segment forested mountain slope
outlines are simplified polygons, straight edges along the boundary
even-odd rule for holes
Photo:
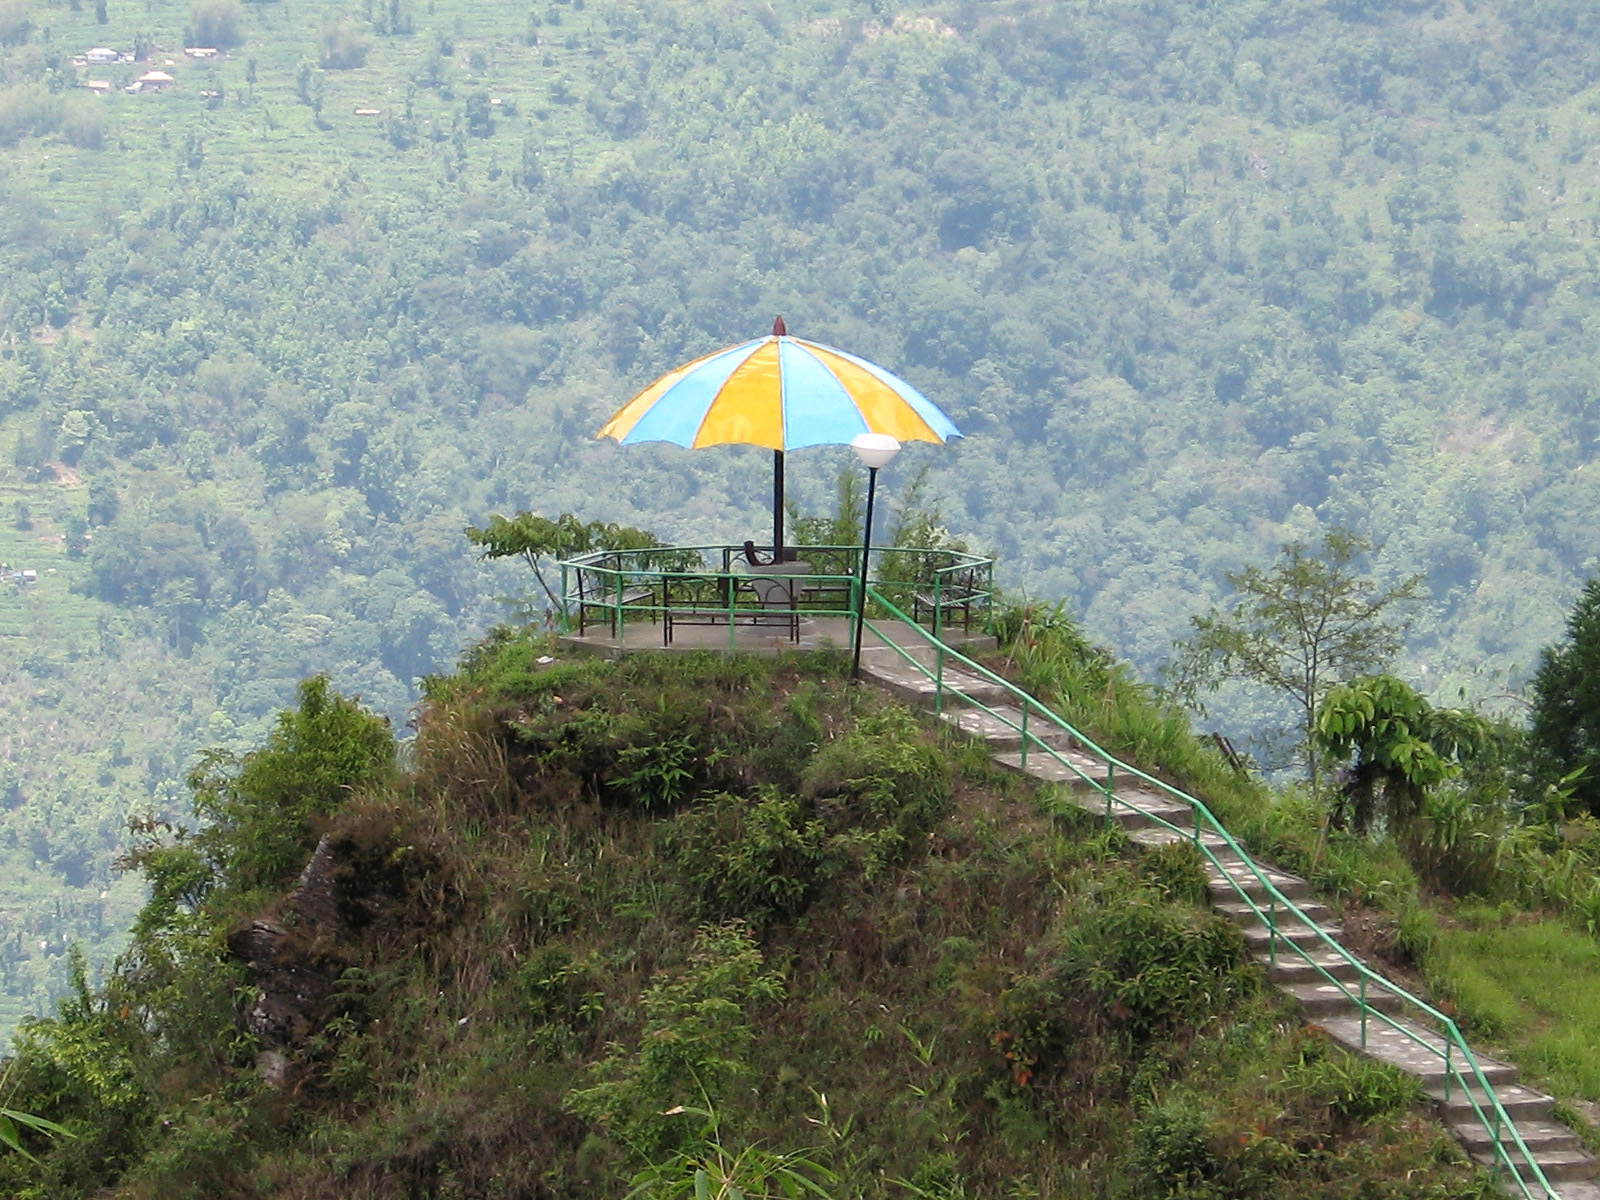
[[[1415,627],[1406,671],[1440,692],[1490,695],[1527,671],[1589,569],[1600,498],[1593,457],[1600,16],[1580,0],[1131,3],[534,3],[530,9],[454,2],[0,1],[0,514],[7,562],[45,564],[36,587],[0,583],[1,870],[7,989],[28,994],[60,971],[63,932],[95,935],[119,827],[129,814],[180,807],[182,769],[204,744],[244,746],[311,669],[401,719],[416,675],[444,666],[516,583],[480,573],[459,530],[517,507],[627,521],[674,539],[742,539],[763,529],[764,455],[595,445],[589,435],[629,392],[683,359],[765,331],[781,311],[796,334],[848,347],[904,373],[969,433],[951,449],[908,452],[885,479],[892,500],[921,465],[951,529],[999,555],[1001,580],[1041,596],[1069,596],[1094,635],[1149,670],[1231,569],[1335,523],[1383,541],[1382,572],[1425,572],[1432,603]],[[843,452],[795,455],[789,479],[803,509],[823,506]],[[136,63],[73,63],[95,47],[137,53]],[[165,90],[122,90],[151,69],[174,76]],[[1221,718],[1236,733],[1261,719],[1243,710]]]

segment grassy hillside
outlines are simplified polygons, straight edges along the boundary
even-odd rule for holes
[[[1135,856],[1112,834],[933,733],[884,697],[848,686],[841,658],[539,661],[545,642],[527,634],[486,643],[458,677],[434,682],[415,744],[396,773],[383,725],[314,685],[258,751],[204,784],[197,803],[218,822],[198,836],[154,838],[141,855],[155,892],[124,970],[23,1033],[9,1102],[67,1123],[79,1136],[43,1145],[43,1165],[0,1159],[0,1178],[16,1196],[590,1196],[686,1194],[700,1169],[753,1195],[1221,1197],[1493,1196],[1434,1125],[1411,1112],[1407,1085],[1307,1034],[1267,996],[1236,929],[1204,908],[1202,876],[1186,847]]]
[[[63,687],[25,680],[5,691],[0,719],[56,726],[64,758],[18,757],[3,878],[56,878],[75,912],[105,889],[126,815],[182,816],[182,777],[200,745],[249,745],[304,675],[319,669],[403,726],[418,678],[452,661],[526,581],[482,570],[459,535],[464,525],[524,507],[646,527],[672,540],[742,540],[764,529],[767,461],[757,452],[602,447],[589,436],[616,404],[663,369],[788,319],[796,333],[856,349],[904,374],[948,410],[970,437],[948,450],[913,447],[884,476],[886,501],[900,503],[919,469],[946,525],[999,558],[1007,585],[1072,601],[1092,635],[1149,676],[1235,569],[1341,524],[1378,541],[1381,577],[1426,576],[1428,597],[1397,670],[1435,696],[1509,702],[1594,562],[1595,181],[1600,129],[1595,14],[1575,0],[1412,3],[837,3],[541,2],[517,11],[436,0],[369,4],[0,0],[0,488],[82,552],[57,569],[78,591],[49,620],[91,614],[118,639],[44,641]],[[821,511],[849,455],[821,448],[794,456],[789,487],[804,511]],[[74,884],[78,837],[30,850],[16,814],[62,811],[92,836],[92,879]],[[65,980],[55,933],[7,952],[14,977]],[[1214,718],[1238,742],[1279,722],[1269,703],[1237,695]],[[105,784],[96,751],[111,720],[128,727]],[[74,59],[100,45],[140,57],[101,68]],[[121,90],[151,68],[174,76],[160,93]],[[214,60],[185,56],[202,32],[225,45]]]

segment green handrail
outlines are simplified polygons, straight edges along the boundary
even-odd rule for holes
[[[1360,987],[1354,992],[1294,941],[1284,942],[1320,975],[1358,1005],[1361,1015],[1361,1044],[1366,1047],[1368,1021],[1376,1019],[1443,1060],[1445,1100],[1449,1100],[1451,1079],[1458,1079],[1468,1103],[1489,1136],[1497,1165],[1506,1171],[1525,1200],[1538,1200],[1528,1183],[1535,1183],[1547,1200],[1561,1200],[1526,1145],[1472,1051],[1453,1020],[1374,971],[1347,950],[1283,894],[1201,800],[1117,759],[1028,693],[934,637],[869,585],[866,596],[892,616],[896,628],[911,630],[934,650],[935,664],[931,669],[869,619],[865,626],[907,662],[934,682],[937,709],[947,692],[1017,732],[1022,739],[1021,760],[1025,767],[1030,746],[1046,754],[1092,789],[1103,794],[1108,822],[1117,802],[1176,833],[1187,836],[1268,928],[1269,961],[1275,964],[1280,936],[1279,910],[1312,931],[1325,948],[1356,971]],[[1194,820],[1189,828],[1180,827],[1129,799],[1114,795],[1118,770],[1189,808]],[[1023,718],[1020,723],[953,686],[944,668],[946,655],[982,681],[1001,687],[1017,704]],[[1437,1046],[1367,1002],[1369,980],[1439,1024],[1441,1046]],[[1103,778],[1092,777],[1027,726],[1030,712],[1067,736],[1106,768]],[[1250,871],[1265,893],[1268,908],[1263,908],[1202,837],[1202,823]],[[1529,1176],[1525,1178],[1501,1137],[1508,1133]],[[1487,1099],[1487,1110],[1472,1092],[1474,1083]],[[1452,1062],[1452,1050],[1458,1051],[1467,1071]]]
[[[648,616],[658,621],[669,608],[664,595],[666,584],[698,579],[738,581],[761,573],[759,566],[740,573],[732,568],[743,547],[720,543],[683,546],[662,546],[623,550],[598,550],[561,561],[560,619],[563,629],[570,629],[579,608],[594,610],[612,627],[619,647],[626,647],[627,615]],[[853,617],[859,610],[855,593],[861,546],[793,546],[794,551],[832,569],[804,576],[807,586],[827,585],[848,598],[848,608],[808,606],[793,610],[767,610],[777,615],[793,611],[812,616]],[[912,561],[911,573],[923,572],[933,578],[936,587],[952,572],[977,570],[992,592],[993,559],[960,551],[886,547],[873,547],[881,562]],[[646,603],[624,601],[629,588],[660,585],[663,594]],[[727,609],[731,618],[739,606],[721,601],[714,607]],[[724,587],[722,598],[730,597],[731,589]]]

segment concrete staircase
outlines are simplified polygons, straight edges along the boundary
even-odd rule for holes
[[[1274,985],[1300,1005],[1306,1020],[1349,1049],[1389,1063],[1420,1079],[1441,1117],[1473,1159],[1486,1166],[1495,1165],[1494,1142],[1472,1104],[1487,1098],[1452,1081],[1447,1096],[1443,1038],[1400,1014],[1402,998],[1369,981],[1345,957],[1329,949],[1317,930],[1336,941],[1341,932],[1330,909],[1312,898],[1307,881],[1261,863],[1256,866],[1305,918],[1274,914],[1275,939],[1253,905],[1241,900],[1235,882],[1263,908],[1274,903],[1250,866],[1218,836],[1203,832],[1198,840],[1209,847],[1218,863],[1207,860],[1208,887],[1215,909],[1240,925],[1250,950]],[[1090,812],[1110,815],[1139,845],[1152,846],[1195,838],[1190,807],[1134,778],[1114,778],[1111,802],[1094,785],[1103,785],[1108,774],[1104,762],[1074,745],[1071,736],[1030,716],[1029,733],[1037,731],[1068,766],[1034,744],[1023,754],[1022,711],[1012,693],[1003,686],[960,669],[946,659],[943,682],[996,712],[993,716],[947,695],[941,718],[967,734],[987,741],[998,764],[1065,787],[1067,795]],[[1552,1117],[1553,1098],[1519,1084],[1516,1067],[1480,1056],[1478,1062],[1535,1161],[1562,1200],[1600,1200],[1599,1162],[1584,1150],[1576,1134]],[[863,651],[862,676],[910,703],[935,707],[932,646],[903,646],[921,666],[913,666],[900,652],[880,644]],[[1363,991],[1368,1005],[1386,1015],[1363,1019],[1356,999]],[[1500,1135],[1515,1161],[1519,1158],[1508,1132]],[[1345,985],[1330,982],[1317,966]],[[1507,1179],[1512,1195],[1521,1192]]]

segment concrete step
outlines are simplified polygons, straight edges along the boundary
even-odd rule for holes
[[[1337,941],[1342,932],[1341,928],[1335,925],[1321,924],[1314,927],[1298,922],[1286,922],[1278,926],[1275,939],[1265,926],[1255,925],[1241,928],[1247,945],[1253,954],[1259,958],[1271,955],[1271,944],[1275,940],[1278,948],[1276,957],[1281,959],[1287,956],[1299,957],[1294,951],[1285,949],[1285,943],[1300,947],[1310,952],[1326,949],[1325,938]]]
[[[1192,828],[1188,823],[1189,809],[1169,805],[1135,807],[1114,799],[1108,804],[1104,797],[1089,790],[1077,792],[1074,800],[1082,810],[1096,817],[1109,817],[1131,833],[1167,833],[1173,841],[1192,841]]]
[[[1480,1122],[1479,1111],[1488,1112],[1488,1099],[1483,1090],[1475,1085],[1470,1088],[1463,1087],[1459,1079],[1452,1079],[1448,1099],[1442,1081],[1427,1089],[1427,1095],[1446,1122],[1454,1125]],[[1520,1084],[1507,1084],[1496,1087],[1495,1091],[1505,1112],[1520,1125],[1523,1120],[1550,1120],[1555,1103],[1551,1096]]]
[[[1563,1153],[1583,1150],[1581,1139],[1568,1127],[1548,1118],[1529,1118],[1516,1121],[1516,1129],[1524,1144],[1535,1158],[1541,1161],[1547,1153]],[[1494,1141],[1480,1120],[1475,1119],[1451,1124],[1452,1131],[1471,1154],[1487,1153]],[[1507,1131],[1503,1131],[1499,1141],[1515,1155],[1514,1144]]]
[[[1221,868],[1228,878],[1217,877],[1218,868],[1210,867],[1209,872],[1213,877],[1207,888],[1215,898],[1224,899],[1235,896],[1240,888],[1253,897],[1265,896],[1267,892],[1257,873],[1240,860],[1224,861]],[[1311,893],[1308,883],[1303,879],[1258,863],[1256,868],[1281,894],[1297,902]]]
[[[1177,831],[1180,840],[1192,840],[1190,817],[1190,810],[1186,807],[1168,805],[1137,807],[1114,801],[1111,807],[1111,816],[1129,831],[1152,830]],[[1083,804],[1086,809],[1099,813],[1106,812],[1104,803],[1090,803]]]
[[[1176,827],[1188,836],[1193,827],[1193,811],[1191,806],[1163,793],[1141,786],[1120,784],[1115,787],[1111,805],[1112,815],[1128,830]],[[1106,812],[1106,800],[1102,794],[1084,794],[1080,801],[1087,809],[1101,813]]]
[[[1600,1200],[1600,1183],[1595,1183],[1584,1177],[1573,1181],[1563,1182],[1560,1186],[1560,1194],[1561,1200]]]
[[[1296,1001],[1308,1017],[1329,1017],[1357,1013],[1362,995],[1359,980],[1342,980],[1343,986],[1320,978],[1318,980],[1279,985],[1282,991]],[[1397,1013],[1403,1009],[1405,1003],[1401,997],[1385,989],[1369,984],[1365,992],[1365,1001],[1371,1007],[1386,1013]]]
[[[1092,789],[1093,783],[1102,783],[1106,777],[1106,768],[1102,761],[1075,750],[1058,751],[1053,755],[1034,747],[1026,754],[1026,762],[1020,750],[1001,752],[993,757],[997,765],[1028,774],[1043,781],[1058,783],[1074,789]]]
[[[1405,1017],[1369,1019],[1364,1041],[1359,1016],[1326,1018],[1313,1022],[1346,1048],[1387,1062],[1420,1079],[1426,1091],[1443,1087],[1446,1046],[1443,1037]],[[1513,1066],[1479,1055],[1478,1062],[1484,1076],[1497,1090],[1503,1084],[1516,1084],[1518,1073]],[[1460,1050],[1450,1048],[1450,1062],[1460,1064]]]
[[[938,690],[936,681],[902,662],[864,663],[862,667],[863,675],[908,704],[932,709]],[[1011,698],[1011,693],[1000,685],[960,672],[947,671],[943,679],[947,695],[963,695],[984,705],[994,705]]]
[[[1589,1181],[1593,1179],[1598,1165],[1595,1159],[1584,1151],[1553,1151],[1537,1154],[1536,1160],[1546,1179],[1556,1185],[1562,1200],[1574,1200],[1577,1191],[1565,1185],[1568,1181]],[[1471,1158],[1482,1166],[1496,1168],[1501,1166],[1497,1157],[1487,1151],[1471,1152]],[[1511,1161],[1519,1176],[1526,1180],[1532,1179],[1532,1172],[1514,1154]]]
[[[1286,951],[1281,945],[1274,961],[1261,954],[1256,955],[1267,971],[1269,981],[1281,985],[1307,983],[1331,977],[1344,981],[1359,979],[1360,971],[1356,963],[1347,957],[1322,948],[1312,949],[1304,956],[1293,951]]]
[[[1258,925],[1265,927],[1269,918],[1279,923],[1287,922],[1304,924],[1309,923],[1326,926],[1335,924],[1335,914],[1328,906],[1320,902],[1308,899],[1296,905],[1305,920],[1299,920],[1281,905],[1275,907],[1264,903],[1254,905],[1241,900],[1213,901],[1213,909],[1243,927]],[[1265,917],[1258,912],[1258,908],[1265,911]]]
[[[1034,746],[1041,742],[1059,749],[1069,749],[1074,741],[1067,731],[1039,717],[1037,713],[1028,713],[1025,719],[1022,708],[1009,704],[998,704],[990,711],[965,707],[954,709],[948,708],[940,714],[941,719],[967,735],[985,740],[995,751],[1019,751],[1024,739],[1022,730],[1026,729]]]
[[[1129,833],[1130,840],[1147,847],[1166,845],[1178,842],[1194,843],[1195,839],[1192,829],[1183,829],[1175,830],[1157,826],[1148,828],[1135,828]],[[1228,850],[1226,842],[1218,836],[1207,833],[1201,833],[1199,841],[1214,854],[1220,854]]]
[[[905,653],[882,644],[863,648],[861,664],[863,674],[893,690],[909,686],[915,693],[932,695],[935,685],[931,675],[939,670],[936,653],[932,647],[925,644],[904,646]],[[942,680],[946,688],[962,691],[985,703],[1014,696],[1010,689],[970,671],[948,657],[942,668]],[[916,664],[907,661],[907,654]]]

